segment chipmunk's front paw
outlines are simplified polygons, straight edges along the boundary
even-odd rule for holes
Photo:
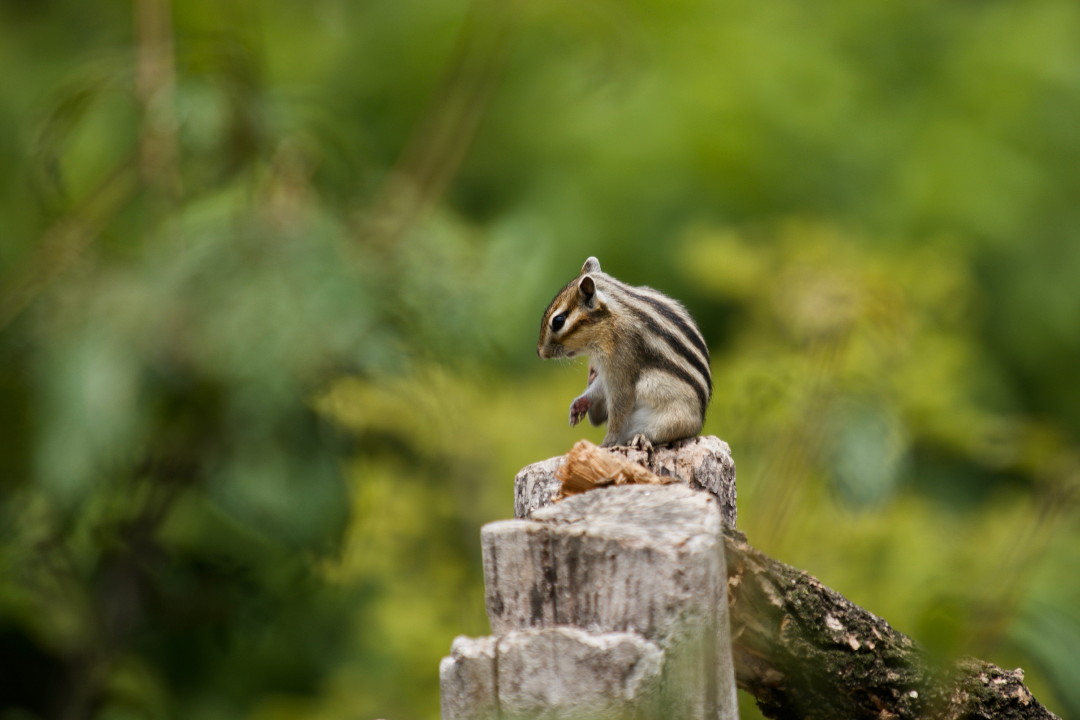
[[[585,416],[591,406],[591,402],[587,396],[583,395],[575,399],[570,406],[569,419],[569,425],[574,426],[580,422]]]
[[[655,451],[652,443],[643,433],[638,433],[632,438],[628,444],[629,447],[641,450],[647,453],[651,453]]]

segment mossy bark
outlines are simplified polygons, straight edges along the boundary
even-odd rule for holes
[[[805,572],[779,562],[754,549],[737,530],[725,528],[725,544],[734,659],[738,686],[755,697],[763,715],[783,720],[884,719],[974,720],[978,718],[1049,719],[1057,717],[1036,701],[1024,685],[1022,670],[1007,671],[982,661],[966,659],[944,672],[934,670],[912,640],[878,617],[856,605]]]

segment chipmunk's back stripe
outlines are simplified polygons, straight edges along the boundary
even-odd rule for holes
[[[708,365],[709,354],[708,349],[700,333],[692,323],[685,318],[680,306],[659,293],[655,296],[645,294],[612,278],[616,297],[623,296],[622,302],[637,321],[645,325],[651,333],[663,339],[673,352],[681,357],[699,373],[705,385],[706,398],[712,395],[711,372]],[[656,314],[668,321],[678,329],[684,340],[677,337],[671,332],[663,328],[656,319]],[[693,348],[697,348],[701,354],[696,353]]]
[[[637,320],[646,326],[652,334],[663,339],[666,345],[698,372],[705,385],[703,391],[706,398],[711,396],[711,374],[708,367],[694,351],[672,333],[660,326],[651,314],[634,305],[627,305],[628,309]],[[691,382],[697,389],[701,384],[701,380]],[[692,377],[687,373],[687,378]]]
[[[635,288],[612,278],[615,284],[628,295],[651,306],[679,329],[686,339],[690,341],[702,354],[706,361],[710,358],[707,346],[699,331],[686,320],[679,311],[658,297],[647,295],[640,292]]]
[[[700,382],[694,379],[692,375],[654,347],[650,346],[643,336],[638,336],[634,339],[638,345],[638,356],[643,360],[642,369],[650,368],[662,371],[675,377],[694,389],[699,403],[700,412],[704,415],[708,402],[708,394]]]

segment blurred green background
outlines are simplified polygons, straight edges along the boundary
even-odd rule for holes
[[[0,718],[421,719],[438,718],[437,664],[456,634],[486,635],[478,536],[481,523],[511,515],[514,472],[603,429],[566,427],[566,407],[585,384],[585,365],[539,362],[534,351],[541,310],[591,253],[617,278],[662,289],[690,307],[712,348],[715,393],[705,430],[730,442],[739,468],[739,524],[759,549],[811,573],[912,636],[941,664],[966,654],[1024,670],[1037,697],[1063,716],[1080,717],[1080,9],[1072,0],[956,2],[774,1],[234,0],[4,0],[0,5],[0,233]]]

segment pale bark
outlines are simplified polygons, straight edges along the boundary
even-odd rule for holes
[[[727,442],[713,436],[699,436],[649,450],[625,446],[606,448],[601,456],[617,462],[626,460],[665,480],[674,479],[692,488],[708,491],[717,501],[724,525],[735,527],[737,518],[735,474],[735,465]],[[577,448],[597,447],[586,441],[580,441],[570,453],[532,464],[522,469],[515,478],[515,517],[524,518],[537,509],[552,504],[561,493],[562,483],[558,475],[560,469]]]
[[[488,612],[493,638],[459,639],[441,667],[444,720],[478,717],[511,718],[617,718],[707,720],[736,720],[735,683],[728,632],[722,522],[719,505],[711,496],[679,485],[634,485],[597,489],[534,512],[529,520],[511,520],[487,524],[481,533]]]

